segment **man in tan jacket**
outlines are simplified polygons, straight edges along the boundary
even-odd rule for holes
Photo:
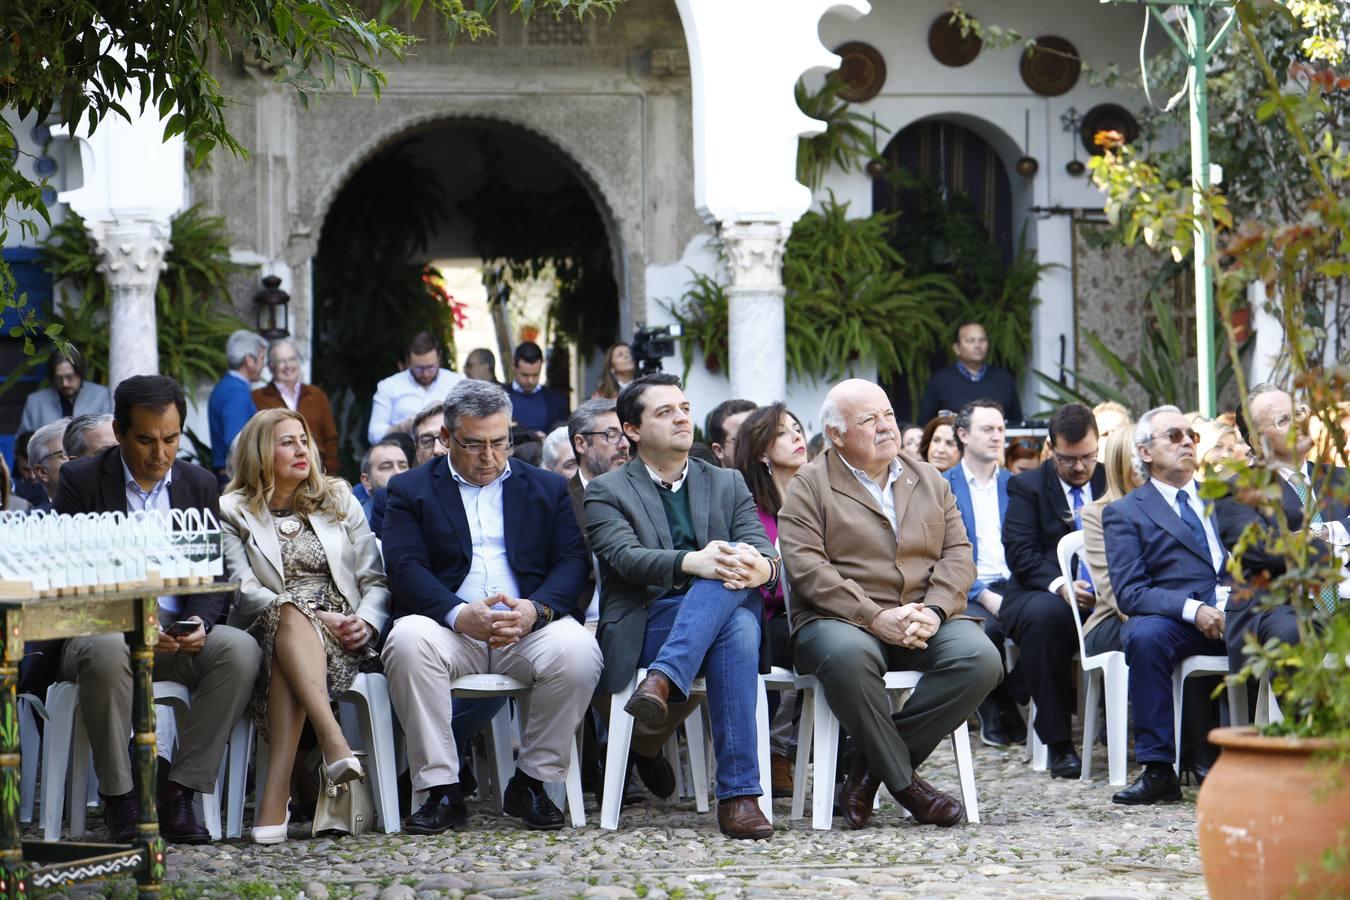
[[[870,818],[874,796],[881,783],[921,824],[955,825],[963,815],[960,802],[928,784],[915,771],[942,740],[972,714],[1003,676],[999,655],[976,622],[960,616],[976,574],[969,542],[948,483],[935,468],[900,451],[900,434],[886,393],[874,383],[854,379],[832,388],[820,413],[829,448],[801,470],[790,484],[779,518],[780,544],[791,587],[791,618],[796,668],[819,678],[826,700],[858,748],[838,802],[848,825],[860,829]],[[919,670],[924,677],[901,711],[893,717],[883,678],[889,670]]]

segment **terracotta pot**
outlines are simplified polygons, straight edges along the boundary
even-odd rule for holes
[[[1344,768],[1314,759],[1314,752],[1333,749],[1334,741],[1260,737],[1253,728],[1222,728],[1211,731],[1209,739],[1224,750],[1203,784],[1197,800],[1197,822],[1200,850],[1207,887],[1212,900],[1286,898],[1297,888],[1299,896],[1350,897],[1350,872],[1328,872],[1322,865],[1322,853],[1337,845],[1339,832],[1350,827],[1350,778]]]

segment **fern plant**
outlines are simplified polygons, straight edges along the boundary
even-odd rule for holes
[[[837,96],[842,83],[833,78],[827,78],[819,91],[812,94],[800,80],[795,86],[794,93],[799,108],[809,117],[823,121],[826,127],[822,133],[799,139],[797,159],[797,180],[814,191],[820,187],[826,172],[834,165],[845,173],[855,169],[862,170],[867,161],[881,156],[875,141],[875,132],[888,133],[889,129],[879,125],[874,120],[851,110],[848,104]]]
[[[227,367],[225,344],[230,333],[246,325],[220,309],[228,305],[228,278],[237,268],[230,260],[224,220],[206,215],[195,205],[177,216],[171,226],[170,245],[156,290],[156,321],[159,370],[190,390],[199,383],[217,380]],[[88,379],[106,384],[109,372],[111,292],[104,276],[98,270],[100,259],[97,247],[79,214],[71,213],[64,222],[54,227],[42,247],[45,269],[58,281],[64,281],[77,296],[72,302],[71,296],[52,317],[58,331],[82,353]],[[32,360],[45,363],[45,354]]]

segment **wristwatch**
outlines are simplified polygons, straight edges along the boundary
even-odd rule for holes
[[[550,607],[538,601],[532,601],[536,614],[536,621],[531,631],[536,631],[552,622],[554,617],[554,610]]]
[[[1324,523],[1319,523],[1310,526],[1308,530],[1309,535],[1314,539],[1320,541],[1326,541],[1329,534],[1329,527]]]

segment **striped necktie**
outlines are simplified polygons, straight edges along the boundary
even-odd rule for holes
[[[1310,509],[1311,490],[1305,475],[1301,472],[1291,476],[1290,482],[1297,496],[1303,512],[1306,526],[1315,526],[1324,524],[1321,512],[1315,505]],[[1318,593],[1316,598],[1317,606],[1330,615],[1339,607],[1339,590],[1337,585],[1324,585]]]

